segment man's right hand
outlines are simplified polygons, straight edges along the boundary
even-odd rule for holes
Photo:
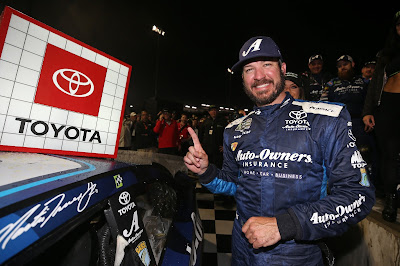
[[[184,162],[187,168],[191,171],[199,175],[203,174],[207,169],[209,164],[208,157],[201,145],[197,135],[191,127],[188,127],[188,131],[193,141],[194,145],[195,146],[190,146],[188,151],[185,157],[184,158]]]

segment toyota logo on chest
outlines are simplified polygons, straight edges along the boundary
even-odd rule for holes
[[[92,94],[94,90],[94,85],[90,78],[86,75],[76,70],[70,69],[60,69],[55,71],[52,77],[53,82],[56,87],[61,91],[66,94],[75,97],[86,97]],[[68,86],[61,86],[58,80],[60,78],[64,80],[68,83]],[[69,72],[69,75],[65,74]],[[85,91],[82,94],[81,91]],[[89,86],[89,90],[87,89]]]

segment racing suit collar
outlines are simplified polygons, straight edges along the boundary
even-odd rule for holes
[[[290,94],[289,92],[285,92],[286,94],[286,95],[283,101],[279,104],[269,105],[261,107],[255,106],[253,108],[254,112],[256,115],[265,114],[270,114],[281,108],[282,108],[292,102],[294,99]]]

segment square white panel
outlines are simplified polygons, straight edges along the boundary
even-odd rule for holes
[[[121,110],[122,109],[123,99],[115,97],[114,100],[113,108],[119,110]]]
[[[117,84],[118,80],[118,73],[112,70],[108,69],[107,70],[106,76],[105,80],[115,84]]]
[[[30,136],[29,135],[25,137],[24,146],[24,147],[39,148],[43,148],[45,140],[45,138],[44,137]]]
[[[120,74],[119,73],[118,82],[117,86],[118,85],[124,87],[126,87],[127,80],[127,76]]]
[[[0,96],[0,114],[7,114],[8,106],[9,106],[10,98],[6,97],[4,97]]]
[[[109,120],[103,119],[102,118],[98,118],[97,124],[96,126],[96,130],[99,131],[108,132],[109,124]]]
[[[25,42],[24,46],[24,50],[31,52],[40,56],[44,56],[47,44],[46,42],[36,38],[29,35],[28,35]],[[31,25],[33,25],[32,23]]]
[[[63,140],[62,146],[62,150],[71,151],[77,151],[78,145],[78,141],[75,141]]]
[[[21,100],[23,101],[32,102],[33,100],[36,89],[35,87],[30,86],[16,82],[14,85],[14,88],[12,94],[12,98],[15,99]]]
[[[20,117],[28,117],[30,113],[31,109],[32,103],[27,102],[13,99],[11,99],[8,111],[8,115]]]
[[[9,28],[7,32],[7,35],[5,41],[7,43],[15,46],[19,48],[23,48],[24,43],[26,36],[26,34],[20,31],[13,28]]]
[[[113,96],[107,94],[103,94],[101,100],[101,106],[111,107],[110,108],[113,106],[114,98]]]
[[[115,149],[115,145],[113,146],[106,145],[106,148],[105,153],[108,154],[114,154]]]
[[[92,129],[96,127],[97,119],[97,117],[92,116],[84,114],[83,117],[82,129],[83,128],[88,129],[88,128]]]
[[[114,96],[116,91],[117,87],[115,84],[105,81],[104,85],[103,92],[104,93]]]
[[[30,23],[28,31],[28,35],[30,35],[39,39],[43,41],[47,42],[48,37],[49,35],[49,31],[43,28],[36,25],[37,24]]]
[[[109,120],[110,118],[112,109],[110,107],[102,106],[101,104],[99,111],[98,117],[103,118]]]
[[[119,122],[114,121],[110,121],[109,130],[110,133],[113,133],[117,134],[118,132],[119,126]]]
[[[40,71],[43,59],[44,58],[40,56],[27,51],[23,51],[21,58],[20,65],[21,66],[37,71]]]
[[[0,61],[0,78],[4,78],[10,80],[15,80],[16,75],[17,73],[18,65],[1,60]]]
[[[66,50],[78,56],[80,56],[82,51],[82,46],[68,40],[67,41],[66,46],[65,50]]]
[[[119,122],[120,120],[121,115],[121,111],[116,109],[112,109],[111,116],[111,120],[114,121]]]
[[[1,54],[1,59],[15,64],[19,64],[22,52],[22,49],[16,47],[5,43],[3,47],[2,56]]]
[[[123,65],[121,65],[120,70],[120,72],[119,73],[125,76],[128,76],[129,70],[129,68]]]
[[[106,145],[98,144],[93,144],[92,151],[94,153],[104,154],[105,152]]]
[[[82,57],[92,62],[94,62],[96,58],[96,53],[84,47],[83,47],[82,51],[81,56]]]
[[[81,128],[83,119],[83,114],[74,112],[69,112],[67,120],[67,124],[70,125],[80,128]]]
[[[3,130],[6,117],[6,115],[0,115],[0,132],[4,131]],[[1,135],[0,137],[1,139]]]
[[[11,116],[6,116],[3,130],[4,132],[18,134],[25,134],[28,130],[30,127],[30,125],[27,121],[24,125],[22,121],[19,121],[15,119],[18,117]],[[19,131],[21,130],[22,132]]]
[[[113,133],[108,133],[107,136],[107,140],[106,144],[109,145],[114,146],[116,142],[117,138],[117,134]]]
[[[46,122],[49,121],[51,109],[53,109],[50,107],[45,105],[33,103],[35,104],[32,105],[32,109],[30,117],[32,119],[44,121]]]
[[[50,138],[46,138],[44,143],[44,147],[45,149],[49,149],[60,150],[62,146],[62,140],[58,139]]]
[[[84,142],[79,142],[78,149],[78,151],[83,152],[90,152],[88,153],[92,152],[92,150],[93,144],[89,142],[90,143]]]
[[[0,96],[11,97],[12,92],[14,83],[13,81],[8,80],[1,78],[0,79]]]
[[[65,49],[66,43],[66,39],[58,35],[51,32],[50,32],[48,40],[48,44],[49,43],[62,49]]]
[[[125,87],[117,86],[115,96],[120,98],[123,99],[124,97],[125,91]]]
[[[50,122],[57,123],[65,125],[67,120],[68,115],[68,111],[56,108],[52,108],[50,116]]]
[[[13,14],[11,17],[10,22],[10,26],[24,32],[27,32],[29,24],[29,22],[24,19],[20,18],[20,17]]]
[[[16,78],[15,80],[20,83],[36,87],[38,82],[39,74],[39,72],[34,70],[33,70],[23,67],[20,66],[17,73]]]
[[[17,146],[23,146],[24,139],[25,137],[24,135],[12,134],[7,133],[3,132],[1,140],[0,145]]]
[[[109,63],[108,68],[118,73],[120,69],[121,65],[118,63],[112,60],[110,60]]]
[[[96,55],[95,63],[96,63],[106,68],[107,68],[109,60],[109,59],[99,54]]]

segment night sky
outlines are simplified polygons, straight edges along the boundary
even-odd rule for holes
[[[183,104],[198,105],[202,103],[243,107],[252,107],[251,103],[242,91],[240,74],[232,75],[226,71],[238,60],[238,52],[245,41],[254,36],[263,35],[272,37],[281,49],[288,71],[299,72],[307,69],[307,61],[310,55],[317,53],[323,54],[326,69],[335,75],[335,60],[342,54],[349,54],[354,58],[358,73],[363,62],[374,59],[376,54],[382,47],[394,14],[400,7],[388,1],[284,1],[177,1],[173,3],[148,1],[60,0],[28,0],[18,1],[2,0],[0,4],[1,10],[8,5],[34,18],[122,61],[132,65],[132,72],[126,106],[133,104],[135,111],[140,111],[148,98],[154,97],[157,57],[159,66],[157,85],[159,99],[179,102]],[[155,24],[166,32],[165,36],[160,36],[151,30]]]

